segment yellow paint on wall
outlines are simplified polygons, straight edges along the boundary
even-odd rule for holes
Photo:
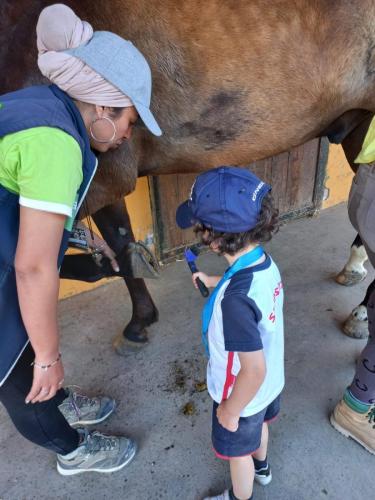
[[[347,201],[350,188],[353,176],[353,173],[346,159],[341,146],[330,144],[327,168],[327,173],[325,183],[325,187],[327,191],[327,199],[323,201],[322,208],[324,209],[335,205],[342,202]]]
[[[153,238],[153,224],[150,200],[148,181],[147,177],[142,177],[137,180],[136,190],[126,197],[126,203],[130,217],[135,239],[149,243]]]
[[[135,191],[125,198],[134,234],[136,240],[141,240],[148,243],[152,242],[153,236],[153,230],[152,217],[147,177],[138,178]],[[79,281],[69,280],[61,280],[59,298],[62,299],[83,292],[91,290],[97,287],[110,282],[112,280],[104,279],[92,284]],[[94,224],[93,229],[98,232]]]

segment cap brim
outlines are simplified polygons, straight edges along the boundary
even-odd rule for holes
[[[162,131],[159,126],[150,110],[150,109],[143,105],[133,101],[134,105],[145,125],[151,133],[155,135],[156,136],[160,136],[162,135]]]
[[[195,222],[193,213],[190,206],[190,200],[187,200],[178,207],[176,213],[176,222],[178,226],[182,229],[186,229],[191,227],[193,226]]]

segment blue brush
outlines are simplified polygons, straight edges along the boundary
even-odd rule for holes
[[[189,248],[189,247],[185,248],[184,253],[185,258],[188,265],[190,269],[192,274],[198,272],[199,272],[195,262],[198,256],[199,250],[195,247],[197,246],[194,246]],[[203,297],[207,297],[209,295],[209,291],[203,282],[198,278],[197,277],[195,281],[197,284],[198,288],[200,292]]]

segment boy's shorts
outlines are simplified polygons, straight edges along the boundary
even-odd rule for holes
[[[280,410],[280,395],[270,405],[260,412],[254,415],[247,417],[240,417],[239,422],[239,426],[236,432],[231,432],[221,426],[217,418],[216,411],[219,406],[215,401],[213,405],[212,424],[212,444],[217,457],[224,459],[246,456],[252,454],[260,447],[262,430],[262,426],[264,422],[268,422],[276,418]]]

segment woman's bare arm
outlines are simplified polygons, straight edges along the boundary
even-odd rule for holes
[[[20,223],[18,243],[16,252],[15,263],[18,297],[23,321],[35,353],[35,361],[43,365],[52,363],[59,356],[59,335],[57,321],[57,309],[59,285],[57,262],[66,217],[63,215],[46,212],[20,206]],[[34,402],[46,400],[55,394],[63,377],[63,369],[61,362],[46,371],[35,366],[34,373],[34,383],[27,400]]]

